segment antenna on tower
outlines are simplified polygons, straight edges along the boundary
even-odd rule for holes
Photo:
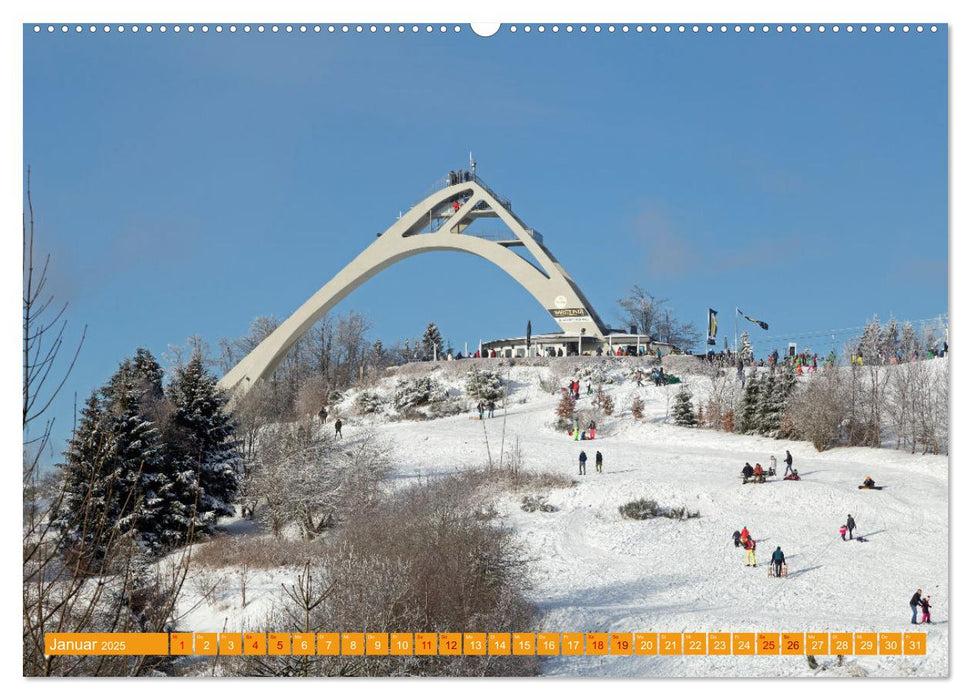
[[[476,170],[476,163],[473,158],[473,154],[470,150],[469,154],[470,172],[471,170],[472,179],[475,180]]]

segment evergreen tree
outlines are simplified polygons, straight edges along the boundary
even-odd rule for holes
[[[882,330],[878,319],[875,315],[866,325],[859,344],[858,354],[862,357],[865,364],[872,365],[881,363],[881,340]]]
[[[683,384],[681,389],[676,396],[675,404],[672,410],[675,424],[680,426],[693,427],[697,425],[697,418],[695,414],[692,402],[692,396]]]
[[[910,322],[904,322],[902,329],[901,345],[905,361],[913,359],[914,353],[918,351],[919,344],[917,334],[914,328]]]
[[[888,322],[887,326],[883,329],[880,338],[880,350],[885,362],[889,361],[892,358],[897,357],[898,352],[901,348],[901,343],[897,319],[891,318]]]
[[[492,369],[480,370],[474,367],[467,373],[466,384],[466,391],[470,399],[489,401],[497,401],[504,395],[504,389],[502,379],[498,372]]]
[[[91,396],[82,412],[80,424],[65,453],[66,462],[60,466],[64,475],[66,498],[54,523],[65,535],[65,540],[79,558],[86,561],[100,559],[112,541],[120,537],[135,536],[152,552],[157,553],[176,540],[166,517],[172,497],[171,483],[164,471],[159,432],[141,413],[141,401],[146,397],[146,385],[140,381],[143,375],[132,371],[132,362],[125,362],[106,386]]]
[[[421,339],[421,348],[424,360],[430,360],[436,357],[442,358],[442,337],[440,332],[435,323],[429,323]]]
[[[109,508],[108,483],[106,477],[109,456],[113,449],[113,436],[108,422],[109,416],[95,390],[82,408],[77,428],[65,452],[65,463],[60,466],[64,482],[64,496],[59,509],[54,515],[53,526],[63,534],[64,547],[71,549],[76,557],[99,559],[104,553],[116,515],[113,503]]]
[[[370,365],[373,367],[383,367],[385,360],[385,352],[382,341],[379,338],[375,340],[370,352]]]
[[[754,378],[746,383],[739,417],[735,423],[735,432],[746,434],[753,434],[758,429],[758,422],[760,387],[760,382]]]
[[[239,458],[234,437],[234,425],[225,410],[225,398],[216,387],[216,380],[205,368],[201,355],[197,351],[186,364],[176,370],[176,375],[167,389],[172,411],[165,429],[166,460],[176,498],[171,515],[177,526],[181,543],[187,541],[192,533],[208,535],[213,533],[217,518],[234,515],[234,504],[239,488]]]
[[[741,346],[739,349],[739,357],[743,362],[748,363],[752,362],[754,355],[749,335],[747,331],[743,331],[740,338],[741,340]]]
[[[785,374],[790,374],[794,381],[794,374],[790,372],[781,373],[777,372],[776,367],[772,367],[769,372],[760,383],[758,422],[758,433],[770,437],[777,437],[779,432],[781,416],[788,398],[788,381]]]

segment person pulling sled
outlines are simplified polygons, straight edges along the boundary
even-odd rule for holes
[[[776,577],[787,577],[787,567],[784,554],[778,545],[776,549],[773,553],[771,559],[770,575],[774,575]]]

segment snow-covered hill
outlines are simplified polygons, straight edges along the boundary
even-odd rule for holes
[[[342,402],[345,441],[373,429],[394,445],[398,484],[483,465],[518,442],[524,468],[573,475],[575,487],[542,492],[556,512],[525,512],[519,507],[522,494],[498,496],[498,507],[506,524],[517,532],[529,553],[534,586],[530,594],[544,613],[540,631],[578,632],[843,631],[927,631],[926,657],[851,657],[838,667],[834,657],[819,658],[823,668],[811,671],[804,657],[670,656],[648,657],[553,657],[543,663],[544,675],[677,676],[777,676],[806,675],[943,676],[948,674],[948,458],[881,449],[841,448],[818,454],[810,444],[673,426],[667,420],[678,387],[636,386],[620,358],[590,358],[613,381],[604,387],[615,399],[616,411],[599,422],[596,441],[578,442],[552,427],[558,397],[540,388],[555,372],[566,379],[568,370],[518,365],[501,370],[511,386],[506,406],[482,422],[468,412],[434,420],[393,422],[382,416],[354,416],[355,393]],[[622,519],[617,507],[639,497],[701,513],[699,518],[681,521],[658,518],[640,521]],[[742,484],[738,473],[745,462],[768,464],[770,454],[778,458],[780,475],[764,484]],[[462,395],[465,368],[455,362],[426,367],[454,397]],[[918,587],[931,596],[934,625],[911,627],[908,600]],[[746,525],[758,541],[758,568],[744,567],[742,550],[734,547],[730,534]],[[183,621],[198,632],[234,611],[218,613],[202,604]],[[789,579],[767,578],[766,563],[775,546],[783,548],[789,565]],[[838,529],[851,513],[867,542],[841,541]],[[781,480],[785,449],[791,450],[802,482]],[[635,393],[645,401],[644,419],[634,420],[628,408]],[[885,487],[881,492],[856,489],[866,474]],[[581,448],[591,457],[586,476],[578,476],[577,459]],[[605,473],[596,474],[592,459],[597,449],[604,455]],[[389,396],[396,380],[390,378],[372,390]],[[703,379],[684,376],[694,391],[703,391]],[[582,393],[578,409],[589,409],[593,397]],[[269,576],[264,595],[280,589]]]

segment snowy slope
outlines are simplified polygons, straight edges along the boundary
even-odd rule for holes
[[[828,669],[811,671],[803,657],[553,657],[544,663],[544,674],[634,676],[947,675],[948,615],[947,558],[948,514],[947,457],[850,447],[817,454],[812,445],[672,426],[664,419],[677,388],[635,387],[618,369],[610,374],[618,382],[605,388],[614,395],[618,412],[600,422],[597,441],[578,443],[550,427],[557,398],[538,389],[544,368],[517,366],[508,371],[512,389],[506,409],[484,423],[464,415],[423,422],[397,422],[349,416],[343,434],[352,441],[356,432],[374,428],[395,446],[399,483],[487,463],[486,434],[494,461],[503,440],[507,450],[518,438],[526,468],[573,475],[578,485],[544,494],[559,511],[526,513],[519,508],[520,493],[500,496],[500,512],[526,545],[534,577],[532,596],[543,613],[542,631],[576,632],[595,631],[928,631],[927,657],[851,657],[838,669],[832,656],[819,659]],[[803,481],[789,482],[777,477],[763,485],[741,485],[738,474],[745,461],[767,464],[770,453],[778,458],[781,475],[785,450],[790,448]],[[700,511],[701,517],[685,521],[622,519],[617,507],[640,497]],[[934,625],[911,628],[908,600],[918,586],[931,596]],[[743,566],[743,550],[734,548],[730,533],[746,525],[759,542],[757,569]],[[768,579],[766,562],[773,548],[781,545],[789,563],[789,579]],[[841,542],[837,529],[851,512],[868,542]],[[627,410],[634,392],[645,400],[645,418],[636,422]],[[880,492],[856,489],[866,473],[887,487]],[[577,476],[577,457],[582,447],[590,458],[587,476]],[[595,474],[592,457],[598,448],[605,457],[605,474]],[[203,604],[194,613],[199,625],[216,621]],[[459,375],[453,371],[445,386],[461,389]],[[578,408],[589,408],[591,397],[583,396]]]

